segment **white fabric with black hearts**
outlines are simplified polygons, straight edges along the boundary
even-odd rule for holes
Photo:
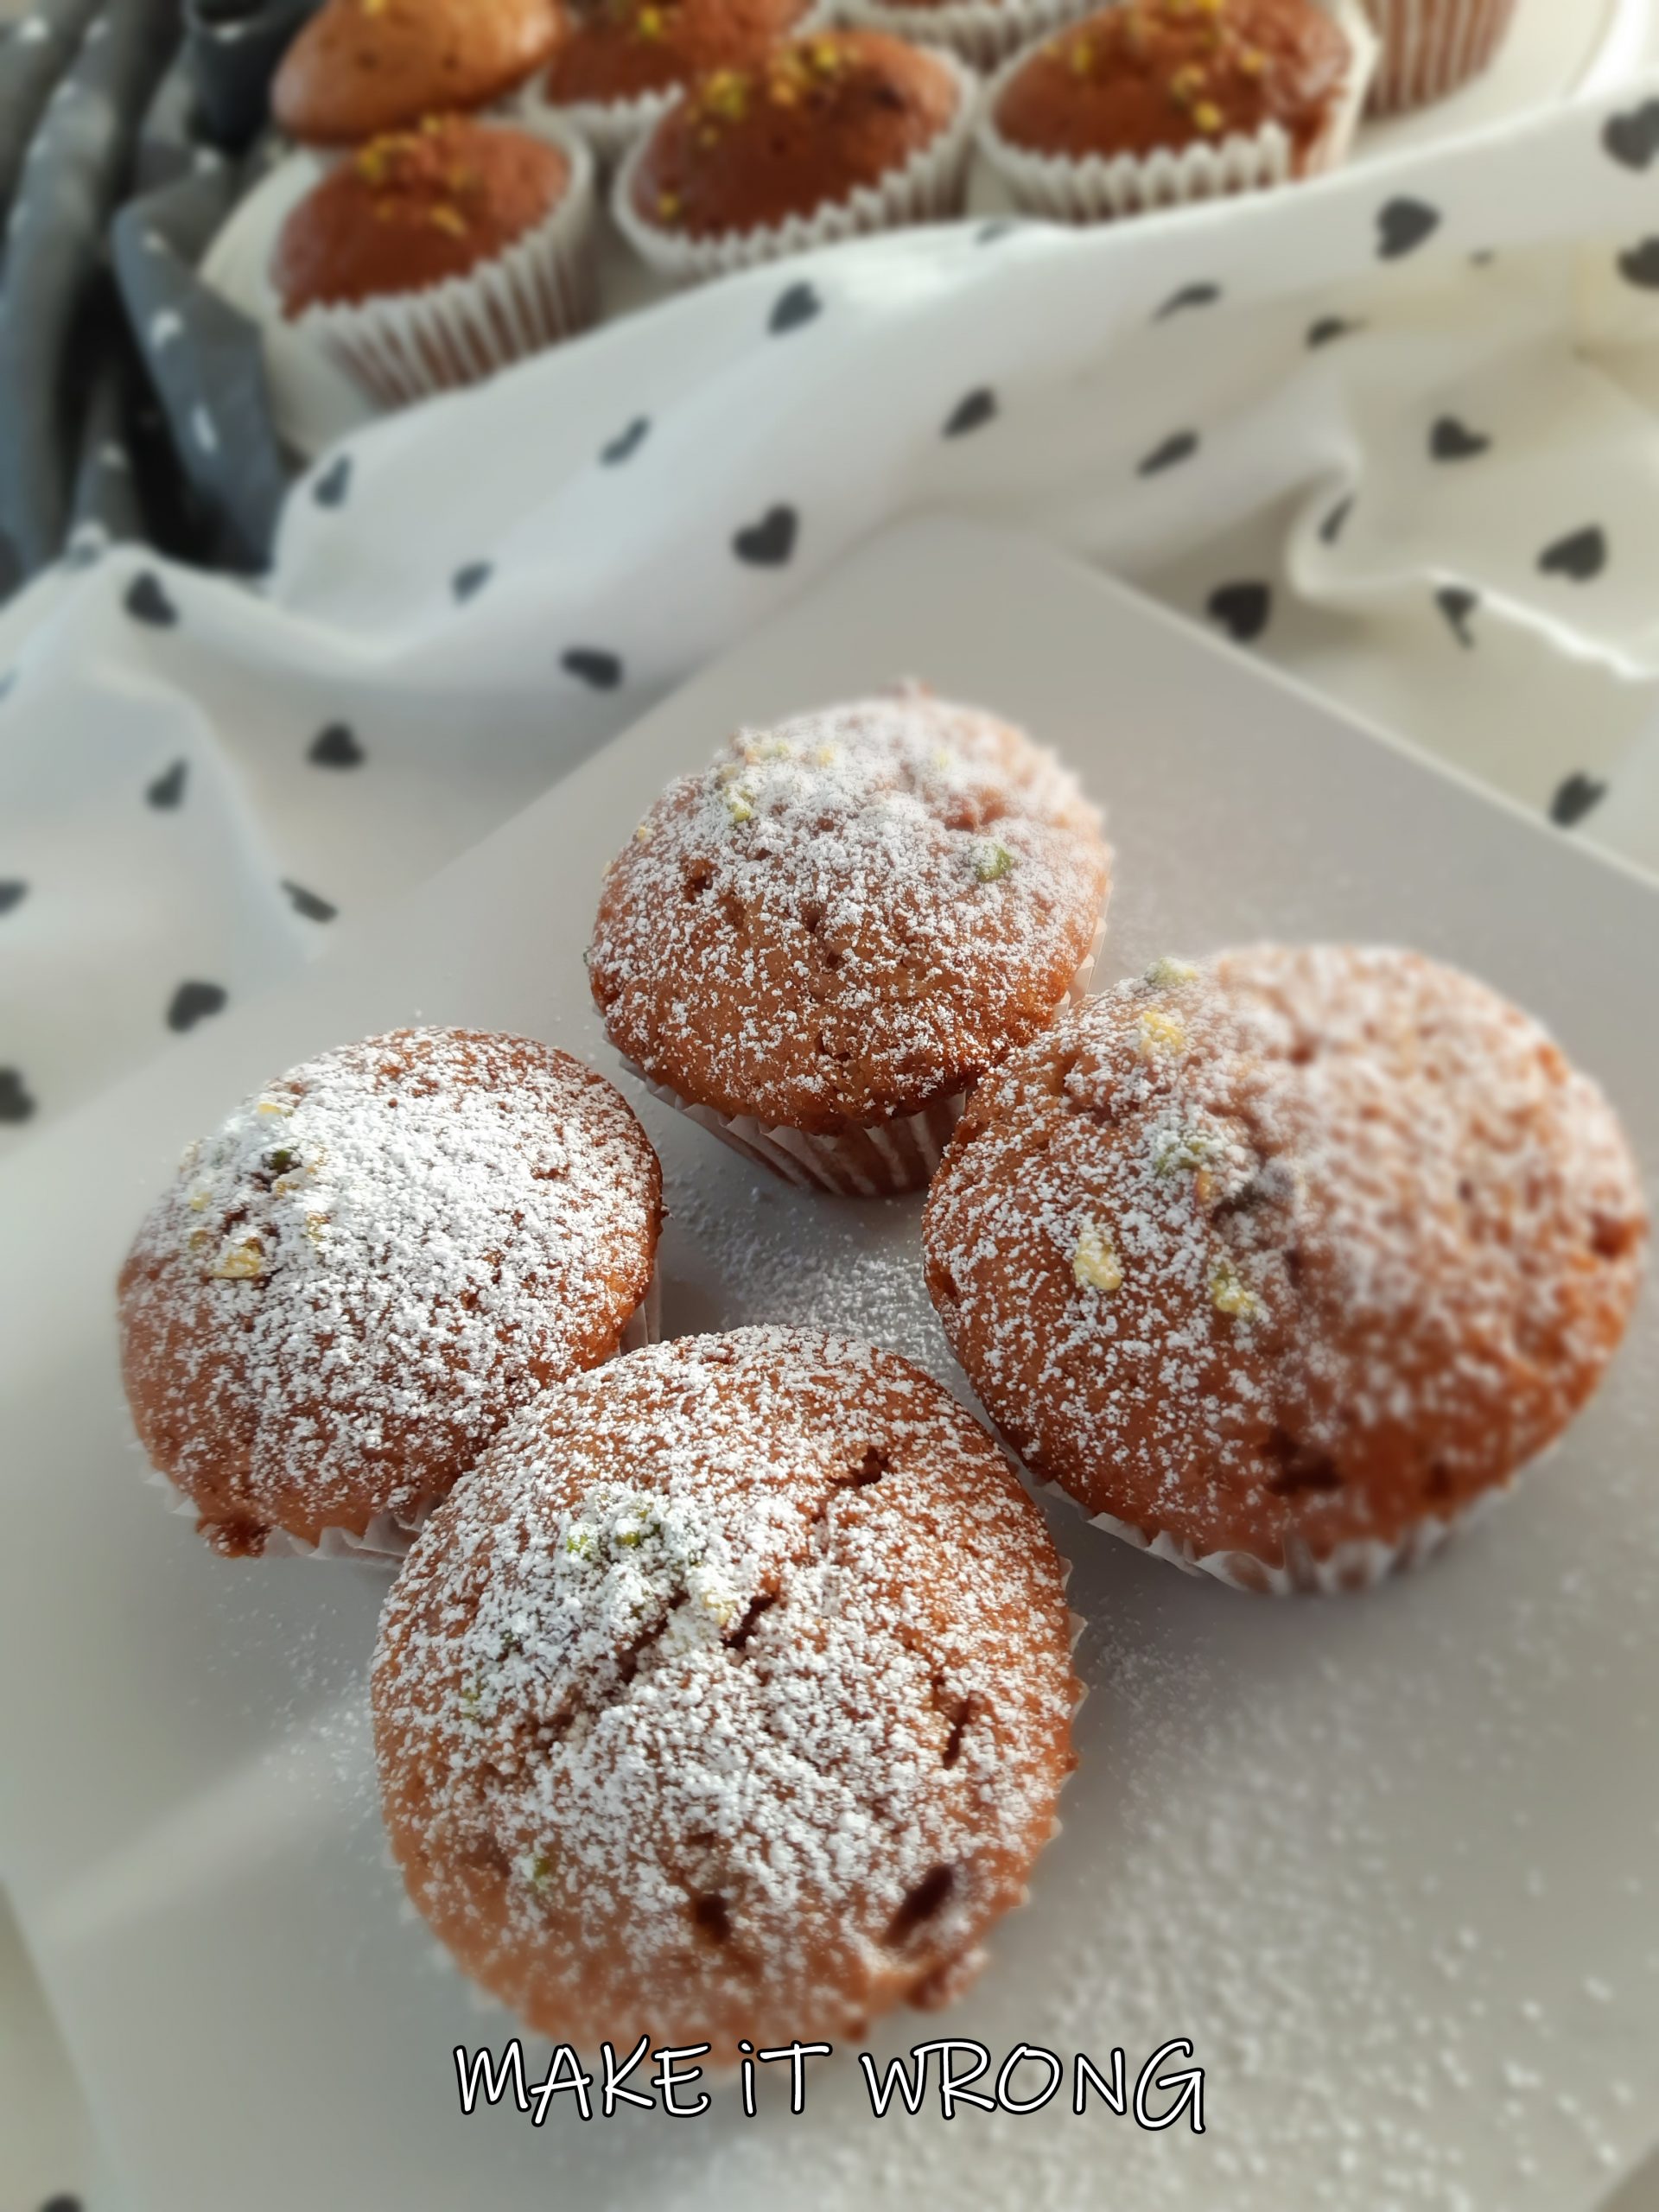
[[[189,1029],[293,968],[348,913],[416,881],[511,812],[886,518],[927,505],[1020,523],[1149,588],[1576,830],[1659,862],[1659,85],[1449,151],[1358,170],[1263,201],[1081,234],[997,221],[876,239],[734,279],[353,439],[296,490],[262,593],[122,552],[45,579],[0,619],[0,1142],[13,1144]]]

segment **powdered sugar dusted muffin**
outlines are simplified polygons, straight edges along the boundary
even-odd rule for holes
[[[176,1181],[148,1215],[119,1281],[124,1377],[139,1435],[154,1464],[196,1507],[201,1532],[221,1553],[257,1554],[280,1535],[295,1545],[401,1550],[409,1530],[538,1389],[616,1353],[651,1286],[661,1214],[661,1172],[644,1132],[612,1085],[566,1054],[524,1039],[431,1028],[371,1039],[303,1064],[268,1087],[186,1154]]]
[[[716,1132],[792,1179],[847,1194],[888,1194],[924,1186],[969,1086],[1008,1049],[1038,1033],[1086,980],[1101,925],[1110,866],[1097,815],[1054,757],[991,715],[907,690],[735,735],[706,770],[671,785],[607,875],[588,959],[592,988],[613,1044],[648,1079]]]
[[[1224,953],[1198,966],[1168,960],[1091,1003],[982,1084],[933,1185],[925,1225],[930,1293],[975,1389],[1033,1467],[1134,1541],[1248,1588],[1362,1583],[1431,1550],[1450,1527],[1556,1439],[1592,1393],[1624,1330],[1641,1275],[1648,1224],[1637,1173],[1611,1109],[1532,1020],[1471,979],[1407,951],[1268,947]]]
[[[941,2003],[972,1977],[989,1925],[1021,1897],[1070,1767],[1073,1681],[1062,1570],[1041,1517],[982,1427],[931,1377],[893,1353],[778,1330],[755,1329],[650,1347],[546,1393],[427,1524],[388,1599],[373,1674],[374,1730],[385,1821],[411,1897],[461,1967],[539,2033],[579,2046],[712,2044],[717,2059],[796,2037],[841,2041],[899,2002]]]

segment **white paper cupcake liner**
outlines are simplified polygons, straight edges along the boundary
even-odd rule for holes
[[[590,147],[602,171],[610,171],[636,141],[645,137],[679,95],[680,86],[664,87],[628,99],[559,103],[550,101],[542,91],[546,72],[539,71],[518,91],[512,105],[512,118],[518,126],[538,135],[558,138],[563,131],[574,131]],[[813,5],[800,16],[787,35],[791,37],[805,35],[825,26],[832,19],[828,6]]]
[[[632,185],[650,137],[635,142],[615,172],[609,201],[613,219],[632,249],[654,272],[671,283],[689,284],[858,236],[947,219],[963,210],[979,83],[967,66],[946,51],[937,49],[933,56],[953,73],[958,81],[959,105],[948,128],[880,181],[779,226],[694,238],[660,228],[639,214],[632,204]]]
[[[763,1122],[753,1116],[722,1115],[713,1108],[689,1103],[630,1060],[624,1060],[632,1073],[656,1096],[685,1115],[745,1157],[798,1187],[848,1198],[901,1197],[927,1188],[969,1099],[967,1090],[940,1096],[918,1113],[875,1124],[849,1123],[833,1133],[812,1133]],[[1087,997],[1106,931],[1104,905],[1088,952],[1075,971],[1056,1016]]]
[[[548,130],[570,161],[569,181],[558,206],[544,221],[499,255],[465,275],[422,290],[375,297],[353,305],[310,306],[290,326],[315,343],[389,406],[403,405],[445,390],[475,383],[583,329],[593,319],[598,304],[594,233],[594,163],[588,148],[574,132]]]
[[[1089,1522],[1148,1555],[1165,1560],[1192,1577],[1210,1577],[1243,1592],[1278,1598],[1348,1593],[1367,1590],[1433,1557],[1452,1538],[1475,1525],[1513,1484],[1494,1485],[1449,1519],[1427,1516],[1393,1545],[1376,1539],[1348,1539],[1319,1556],[1300,1538],[1287,1539],[1283,1561],[1276,1564],[1240,1549],[1204,1553],[1192,1541],[1160,1531],[1153,1534],[1108,1513],[1090,1513],[1058,1484],[1050,1482],[1043,1487],[1071,1503]]]
[[[989,73],[1014,54],[1097,9],[1101,0],[943,0],[938,6],[905,5],[901,0],[837,0],[836,19],[849,27],[887,33],[918,45],[949,49],[979,72]]]
[[[980,151],[1023,211],[1069,223],[1094,223],[1283,185],[1295,180],[1293,142],[1277,124],[1254,133],[1144,156],[1073,157],[1038,154],[1008,142],[995,124],[995,107],[1008,81],[1028,57],[1022,51],[1006,63],[988,86],[977,138]],[[1361,116],[1376,61],[1377,40],[1358,0],[1331,0],[1331,10],[1347,36],[1354,54],[1350,74],[1323,131],[1306,156],[1302,174],[1311,175],[1336,167],[1346,157]]]
[[[1429,105],[1448,95],[1491,65],[1513,21],[1516,0],[1366,0],[1381,42],[1381,58],[1370,92],[1370,110],[1377,114],[1395,113]]]
[[[312,1542],[276,1529],[269,1531],[259,1557],[263,1560],[288,1557],[348,1560],[378,1572],[397,1568],[405,1556],[437,1501],[433,1501],[404,1513],[387,1511],[375,1516],[360,1534],[337,1528],[324,1529]],[[658,1340],[661,1326],[661,1277],[654,1272],[644,1298],[620,1334],[619,1352],[632,1351]],[[152,1465],[146,1470],[145,1483],[163,1493],[170,1513],[197,1523],[201,1516],[198,1504]]]

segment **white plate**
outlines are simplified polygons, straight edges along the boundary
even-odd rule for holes
[[[1553,1465],[1435,1567],[1363,1600],[1274,1605],[1179,1578],[1054,1507],[1090,1684],[1065,1826],[976,1992],[954,2013],[885,2024],[882,2054],[942,2031],[1108,2056],[1188,2036],[1208,2071],[1207,2133],[1147,2134],[1106,2114],[873,2120],[850,2059],[819,2069],[804,2115],[743,2119],[729,2088],[702,2120],[458,2115],[450,2048],[506,2032],[432,1956],[382,1859],[363,1713],[378,1589],[351,1567],[220,1562],[142,1484],[117,1380],[111,1286],[133,1225],[186,1140],[277,1068],[345,1038],[419,1017],[535,1032],[614,1068],[588,1006],[581,958],[602,865],[665,777],[702,759],[726,729],[912,672],[1021,718],[1068,753],[1109,805],[1121,867],[1104,971],[1264,933],[1408,940],[1475,969],[1541,1013],[1621,1103],[1650,1173],[1659,1154],[1658,948],[1656,891],[1046,550],[972,525],[930,520],[880,539],[398,910],[361,927],[299,983],[221,1020],[35,1147],[0,1185],[0,1248],[10,1261],[0,1363],[6,1516],[0,1551],[0,1850],[23,1923],[119,2167],[147,2212],[588,2208],[950,2205],[1150,2212],[1409,2207],[1585,2212],[1658,2117],[1659,1506],[1651,1476],[1659,1383],[1659,1302],[1649,1298],[1610,1385]],[[675,1332],[761,1318],[810,1321],[886,1339],[961,1385],[921,1291],[914,1206],[837,1205],[770,1185],[679,1116],[643,1103],[668,1174],[667,1324]]]
[[[1522,0],[1514,27],[1494,67],[1453,98],[1410,115],[1363,126],[1353,157],[1356,161],[1446,142],[1504,119],[1518,118],[1578,92],[1616,83],[1638,63],[1652,29],[1656,0]],[[321,172],[317,157],[302,152],[280,163],[241,203],[211,245],[201,266],[203,280],[264,328],[274,411],[282,436],[306,460],[375,417],[379,409],[352,380],[288,328],[281,315],[268,274],[271,250],[286,215]],[[635,260],[607,217],[602,218],[600,271],[601,321],[667,296],[671,289]],[[975,163],[969,204],[974,213],[1003,213],[1012,203],[982,162]],[[1246,219],[1261,214],[1266,203],[1259,198],[1237,203]]]

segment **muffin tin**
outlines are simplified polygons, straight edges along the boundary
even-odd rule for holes
[[[1615,80],[1638,59],[1654,22],[1656,0],[1589,0],[1567,8],[1558,0],[1522,0],[1513,30],[1495,67],[1460,94],[1421,112],[1362,125],[1351,159],[1363,162],[1465,137],[1493,124],[1523,117],[1566,96]],[[264,328],[273,404],[281,435],[308,461],[338,438],[374,418],[378,410],[361,390],[282,322],[266,272],[270,250],[289,209],[317,180],[319,158],[303,152],[285,156],[245,199],[210,246],[201,270],[206,282]],[[623,243],[607,214],[601,225],[599,280],[601,323],[671,296],[671,288],[641,264]],[[969,181],[969,210],[976,214],[1005,213],[1010,204],[1005,188],[977,157]],[[1274,198],[1269,194],[1233,202],[1234,220],[1271,220]],[[1317,181],[1285,188],[1316,191]],[[1142,215],[1142,223],[1169,219]]]
[[[612,1071],[580,965],[601,865],[637,822],[640,795],[707,754],[709,731],[914,673],[1022,719],[1066,754],[1110,808],[1122,890],[1102,972],[1129,973],[1159,953],[1270,936],[1411,939],[1535,1007],[1621,1105],[1649,1176],[1659,1171],[1659,1044],[1629,1013],[1659,988],[1655,891],[1046,550],[988,529],[935,520],[878,539],[406,904],[363,925],[302,981],[213,1025],[38,1146],[0,1187],[0,1236],[29,1258],[30,1299],[0,1339],[10,1524],[0,1560],[0,1857],[90,2096],[140,2201],[285,2212],[305,2200],[446,2212],[466,2193],[511,2212],[563,2196],[596,2207],[757,2208],[799,2196],[836,2212],[903,2194],[994,2211],[1089,2202],[1108,2163],[1121,2212],[1373,2206],[1381,2173],[1409,2173],[1418,2196],[1590,2212],[1614,2171],[1642,2152],[1659,2093],[1659,1971],[1648,1890],[1659,1799],[1659,1545],[1649,1452],[1659,1408],[1659,1312],[1651,1295],[1597,1405],[1504,1512],[1419,1576],[1357,1601],[1271,1607],[1172,1574],[1052,1506],[1084,1635],[1079,1770],[1030,1906],[1002,1926],[984,1980],[943,2024],[901,2016],[874,2044],[877,2063],[937,2032],[1139,2061],[1170,2037],[1189,2037],[1210,2075],[1206,2136],[1147,2134],[1105,2113],[873,2119],[855,2064],[815,2067],[800,2119],[774,2098],[747,2122],[729,2085],[688,2126],[456,2111],[451,2050],[512,2032],[430,1961],[382,1857],[361,1685],[383,1583],[296,1561],[230,1567],[188,1539],[139,1484],[114,1368],[111,1282],[137,1217],[187,1138],[273,1069],[345,1037],[417,1018],[531,1031]],[[775,1185],[648,1097],[640,1106],[669,1177],[664,1326],[672,1334],[764,1319],[831,1326],[893,1345],[965,1392],[925,1300],[912,1202],[846,1207]]]

